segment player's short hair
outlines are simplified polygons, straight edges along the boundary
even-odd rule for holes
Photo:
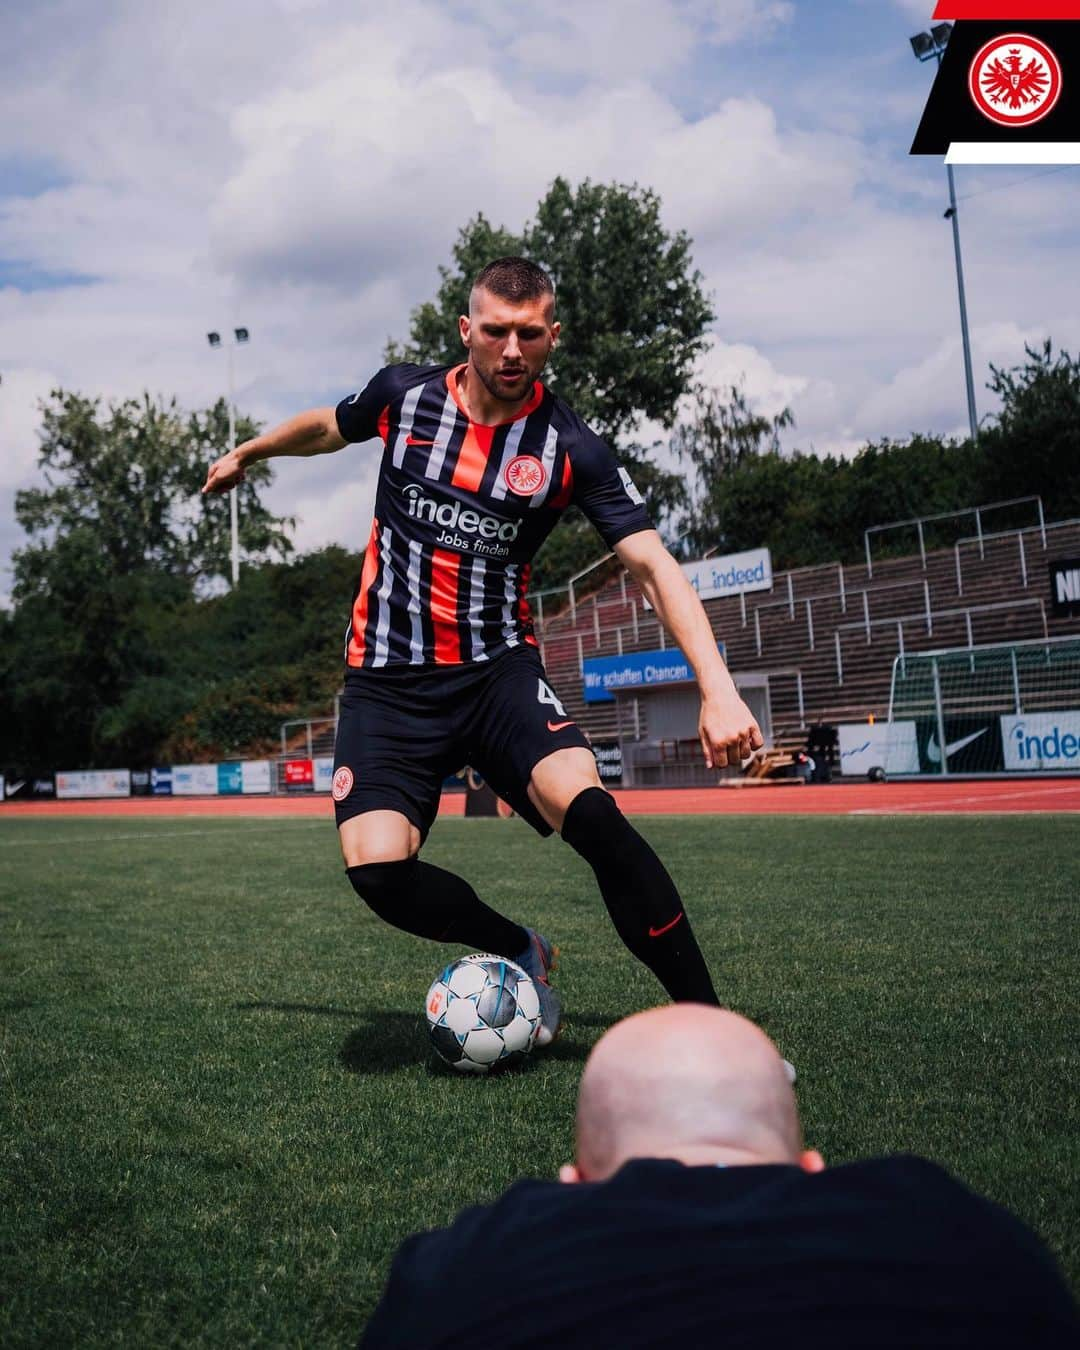
[[[555,289],[552,280],[544,270],[534,263],[522,257],[503,257],[488,263],[475,278],[470,293],[470,309],[472,294],[478,289],[484,289],[506,301],[517,303],[549,297],[554,306]]]

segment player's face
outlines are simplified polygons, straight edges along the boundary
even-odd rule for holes
[[[553,303],[550,297],[519,303],[506,301],[481,288],[473,292],[470,316],[460,319],[461,337],[470,354],[470,363],[488,392],[501,402],[516,403],[526,398],[545,365],[549,354],[558,336],[560,326],[553,318]]]

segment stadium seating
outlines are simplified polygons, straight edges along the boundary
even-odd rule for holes
[[[830,564],[774,574],[773,591],[704,602],[717,638],[726,644],[728,665],[735,673],[800,671],[803,708],[800,716],[798,682],[788,677],[770,680],[774,744],[793,745],[805,739],[805,724],[887,717],[893,659],[900,653],[1069,634],[1080,631],[1078,619],[1055,619],[1050,610],[1048,560],[1080,554],[1080,519],[985,535],[924,554],[853,565]],[[584,658],[670,646],[654,614],[644,608],[638,586],[622,571],[589,596],[553,614],[550,596],[539,631],[546,666],[568,710],[595,740],[619,736],[617,703],[585,704],[580,669]],[[623,725],[622,734],[647,741],[646,700],[640,700],[633,731]]]

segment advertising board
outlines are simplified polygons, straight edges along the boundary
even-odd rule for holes
[[[1001,716],[1001,737],[1004,754],[1004,765],[1007,771],[1043,771],[1050,770],[1080,772],[1080,709],[1058,712]]]
[[[889,775],[918,774],[919,760],[915,721],[896,722],[843,724],[837,726],[841,775],[866,777],[872,768],[881,768]]]
[[[56,776],[56,794],[58,798],[67,799],[104,797],[109,798],[128,797],[131,793],[130,770],[93,770],[58,772]]]
[[[284,783],[287,791],[312,791],[314,782],[314,766],[311,758],[297,758],[284,761]]]
[[[661,685],[694,682],[695,676],[688,659],[680,649],[672,647],[608,657],[588,658],[584,661],[582,671],[584,698],[587,703],[612,701],[617,691],[633,691]],[[724,643],[716,643],[721,656],[725,655]]]
[[[272,789],[271,764],[267,759],[257,761],[246,761],[241,764],[242,793],[246,794],[270,793]]]
[[[218,767],[215,763],[172,766],[172,794],[179,796],[200,796],[207,795],[214,796],[218,794]]]

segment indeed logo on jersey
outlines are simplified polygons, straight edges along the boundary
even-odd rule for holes
[[[502,521],[498,518],[469,508],[463,509],[459,501],[439,502],[428,494],[423,486],[412,482],[402,489],[408,504],[409,517],[445,527],[435,542],[450,547],[498,557],[507,556],[510,551],[495,541],[510,542],[516,541],[521,521]]]
[[[1005,752],[1005,767],[1010,770],[1029,769],[1076,769],[1080,764],[1080,711],[1071,710],[1057,713],[1029,714],[1025,716],[1005,716],[1001,718],[1002,735]]]

